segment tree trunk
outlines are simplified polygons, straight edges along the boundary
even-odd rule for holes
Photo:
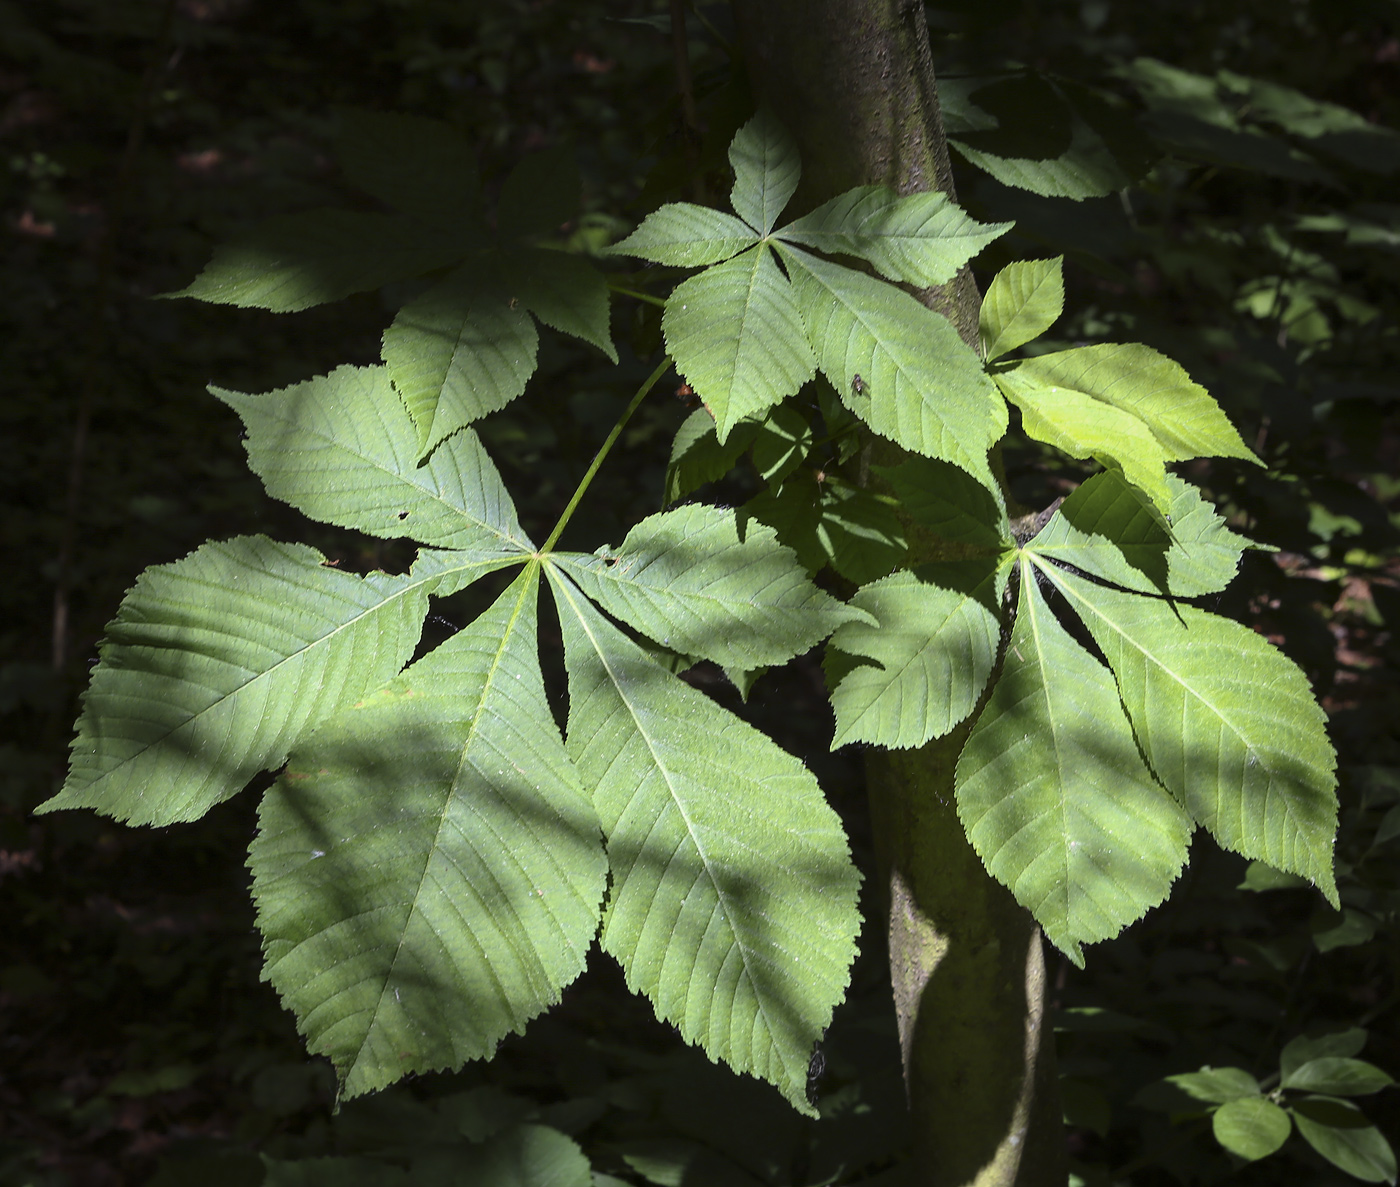
[[[866,767],[879,873],[886,896],[891,975],[915,1139],[915,1182],[951,1187],[1063,1187],[1067,1175],[1052,1031],[1045,1021],[1045,970],[1038,927],[1007,890],[991,878],[965,838],[954,804],[954,763],[971,726],[915,751],[872,751]],[[808,209],[852,186],[882,182],[903,193],[936,189],[955,196],[935,87],[923,5],[915,0],[735,0],[734,7],[755,99],[771,106],[799,141],[804,172],[794,209]],[[951,284],[915,294],[950,319],[968,344],[976,346],[978,291],[966,269]],[[937,541],[911,531],[911,563],[938,557]]]

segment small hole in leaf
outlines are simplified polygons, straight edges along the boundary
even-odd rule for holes
[[[409,512],[405,510],[398,513],[397,518],[402,521],[408,518]]]

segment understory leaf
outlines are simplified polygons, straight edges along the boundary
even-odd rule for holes
[[[839,628],[828,646],[828,670],[848,668],[830,694],[837,721],[832,749],[857,741],[894,748],[916,747],[945,734],[971,713],[992,671],[1000,637],[999,608],[1010,568],[998,559],[926,564],[913,571],[901,570],[856,592],[850,605],[870,614],[871,622],[850,621]]]
[[[503,286],[536,317],[550,327],[596,346],[615,364],[618,357],[610,333],[610,299],[606,280],[599,271],[581,256],[543,247],[496,252],[493,261]]]
[[[761,237],[741,219],[720,211],[690,203],[671,203],[650,214],[633,233],[610,248],[610,254],[629,255],[672,266],[693,267],[711,264],[728,259],[758,243]]]
[[[1199,490],[1171,473],[1165,477],[1171,499],[1168,510],[1169,529],[1141,491],[1111,469],[1088,478],[1064,502],[1029,547],[1036,553],[1126,588],[1145,593],[1170,593],[1178,597],[1194,597],[1223,590],[1236,575],[1242,551],[1259,546],[1229,530],[1213,507],[1202,498]]]
[[[1337,906],[1331,850],[1336,829],[1335,754],[1325,732],[1325,718],[1301,670],[1248,627],[1191,607],[1110,589],[1038,560],[1038,567],[1065,595],[1111,666],[1140,747],[1160,781],[1223,847],[1309,879]]]
[[[824,252],[850,255],[865,260],[889,280],[927,287],[947,283],[973,256],[1012,227],[1011,223],[979,224],[941,192],[923,192],[901,195],[884,185],[852,188],[778,231],[779,238]]]
[[[383,335],[382,358],[418,430],[420,456],[427,453],[456,430],[502,408],[521,394],[535,368],[538,337],[534,323],[523,309],[512,307],[509,298],[491,285],[483,283],[475,267],[466,267],[405,305]]]
[[[790,134],[769,110],[763,109],[737,132],[730,145],[728,155],[735,178],[731,193],[731,203],[736,213],[761,235],[768,235],[799,184],[801,172],[798,150]]]
[[[475,149],[465,137],[443,121],[400,113],[358,110],[343,114],[335,153],[350,182],[400,211],[457,235],[480,220],[479,184]]]
[[[531,566],[483,615],[374,694],[330,720],[294,757],[264,801],[250,858],[268,978],[294,1013],[312,1051],[332,1059],[346,1098],[374,1090],[410,1074],[450,1068],[493,1054],[499,1041],[559,999],[561,989],[581,971],[597,925],[606,869],[597,823],[558,735],[540,677],[536,637],[539,568]]]
[[[903,558],[908,548],[896,511],[889,501],[865,489],[828,477],[819,482],[810,471],[799,469],[778,487],[761,493],[740,509],[741,520],[751,518],[772,527],[783,544],[792,549],[810,573],[828,564],[844,578],[859,585],[886,576]]]
[[[211,387],[211,392],[238,413],[247,430],[248,462],[271,496],[283,500],[314,519],[388,538],[407,537],[442,548],[497,547],[506,551],[529,551],[534,547],[520,527],[512,500],[475,433],[468,429],[455,433],[419,467],[419,433],[390,382],[388,368],[341,366],[328,375],[262,395],[246,395]]]
[[[795,296],[821,369],[848,407],[875,431],[917,453],[948,460],[990,487],[995,485],[986,461],[987,450],[1006,431],[1006,408],[974,353],[961,340],[949,321],[891,285],[785,245],[779,249],[792,277]]]
[[[906,514],[947,541],[983,551],[998,552],[1012,541],[1012,534],[1000,488],[995,486],[990,489],[950,463],[935,459],[914,457],[894,467],[877,469],[890,483]]]
[[[1324,1158],[1347,1173],[1366,1182],[1384,1182],[1394,1185],[1397,1179],[1397,1164],[1393,1148],[1376,1127],[1367,1123],[1365,1116],[1350,1102],[1328,1097],[1308,1097],[1290,1103],[1290,1111],[1300,1134]]]
[[[601,549],[597,555],[556,554],[555,559],[577,585],[606,611],[670,649],[728,667],[747,669],[782,663],[817,644],[841,624],[866,618],[815,587],[791,550],[780,545],[772,528],[751,522],[741,537],[733,510],[693,505],[649,517],[634,526],[618,549]]]
[[[1185,860],[1191,822],[1145,767],[1109,673],[1069,636],[1047,607],[1028,560],[1020,562],[1020,602],[1002,673],[959,758],[956,775],[958,811],[970,841],[989,869],[1039,921],[1049,939],[1082,967],[1082,945],[1111,937],[1166,897]]]
[[[816,1115],[805,1094],[809,1059],[847,985],[859,920],[856,906],[858,879],[840,822],[806,768],[759,733],[662,668],[607,621],[559,571],[549,572],[564,636],[569,682],[568,750],[593,798],[606,836],[613,884],[601,944],[622,963],[629,987],[650,997],[657,1013],[714,1059],[773,1083],[799,1112]]]
[[[791,289],[766,246],[760,246],[702,272],[678,285],[668,300],[662,323],[667,348],[680,372],[706,404],[715,418],[717,438],[723,442],[740,419],[761,413],[798,389],[814,375],[815,363]]]
[[[281,544],[259,536],[206,544],[177,563],[150,567],[127,594],[107,631],[83,706],[65,787],[37,811],[87,807],[131,824],[164,824],[193,820],[243,789],[256,773],[281,766],[292,746],[327,717],[381,684],[401,668],[416,646],[436,577],[346,574],[326,565],[323,555],[308,546]]]
[[[737,422],[722,445],[716,436],[714,417],[703,407],[694,410],[681,425],[674,438],[665,480],[663,505],[669,505],[703,485],[724,477],[753,442],[762,422],[761,418],[749,418]]]
[[[295,312],[418,275],[459,259],[467,245],[444,235],[442,231],[404,216],[327,209],[274,217],[234,242],[219,246],[201,273],[188,287],[167,296],[188,297],[211,303],[266,309],[275,312]]]
[[[1292,1124],[1288,1114],[1276,1104],[1262,1096],[1229,1101],[1216,1110],[1212,1117],[1212,1129],[1217,1141],[1228,1151],[1247,1161],[1254,1161],[1272,1154],[1282,1147],[1291,1132]]]
[[[989,363],[1041,335],[1058,319],[1064,307],[1063,256],[1052,259],[1015,262],[1002,269],[993,280],[980,306],[979,329],[985,361]]]
[[[1165,478],[1165,463],[1203,456],[1220,456],[1256,460],[1214,400],[1177,363],[1142,345],[1097,344],[1030,358],[996,373],[995,378],[1003,393],[1020,408],[1026,434],[1080,458],[1091,457],[1120,467],[1128,479],[1145,490],[1164,513],[1172,502]]]

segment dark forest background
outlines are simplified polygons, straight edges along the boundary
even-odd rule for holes
[[[267,498],[243,462],[238,421],[204,386],[264,392],[350,362],[371,363],[399,295],[390,290],[289,316],[154,299],[189,282],[216,244],[270,213],[364,202],[343,183],[329,150],[337,112],[349,106],[446,118],[476,143],[488,191],[528,151],[570,147],[586,179],[577,242],[611,242],[683,184],[688,157],[676,101],[666,4],[624,0],[0,0],[0,482],[5,489],[0,607],[0,1186],[391,1183],[403,1152],[484,1137],[524,1118],[571,1135],[604,1181],[726,1183],[856,1183],[897,1165],[904,1146],[902,1090],[880,936],[868,928],[850,996],[827,1039],[821,1122],[804,1122],[769,1089],[710,1066],[625,992],[619,972],[599,954],[559,1007],[481,1066],[404,1085],[331,1114],[333,1076],[306,1053],[260,972],[244,860],[256,799],[243,795],[191,826],[130,830],[90,814],[29,815],[63,777],[71,726],[103,626],[142,567],[182,557],[204,540],[251,532],[310,542],[355,570],[397,564],[395,547],[313,524]],[[1392,0],[949,1],[928,8],[936,65],[952,96],[1000,79],[998,132],[967,134],[965,144],[1002,158],[1051,158],[1068,144],[1070,123],[1044,92],[1101,94],[1139,179],[1119,195],[1073,203],[1009,187],[955,154],[959,199],[977,218],[1019,223],[974,265],[982,286],[1009,260],[1065,254],[1068,307],[1054,341],[1138,340],[1164,349],[1208,387],[1271,469],[1201,461],[1191,469],[1239,530],[1279,551],[1253,553],[1219,606],[1280,644],[1313,679],[1340,755],[1342,910],[1199,839],[1171,901],[1074,969],[1053,953],[1066,1107],[1077,1171],[1089,1183],[1352,1183],[1294,1136],[1277,1156],[1243,1167],[1214,1144],[1208,1122],[1154,1108],[1161,1076],[1229,1063],[1266,1079],[1295,1035],[1362,1027],[1366,1060],[1400,1074],[1400,687],[1396,680],[1400,504],[1400,6]],[[619,298],[613,323],[623,366],[549,336],[529,393],[482,428],[531,531],[555,516],[659,340],[654,309]],[[816,655],[763,678],[744,707],[715,672],[692,676],[813,764],[869,869],[859,752],[827,753],[832,724]],[[669,440],[687,409],[664,398],[645,405],[589,501],[595,535],[659,507]],[[726,7],[700,5],[688,27],[703,122],[700,165],[719,176],[731,131],[749,114],[732,68]],[[1006,455],[1015,494],[1038,508],[1088,473],[1025,444]],[[1400,1090],[1360,1101],[1381,1132],[1400,1136]],[[735,503],[757,488],[741,473],[713,495]],[[438,638],[472,613],[447,606]]]

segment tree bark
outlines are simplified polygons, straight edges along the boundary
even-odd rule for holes
[[[915,1141],[914,1181],[944,1187],[1063,1187],[1067,1174],[1052,1030],[1045,1018],[1046,977],[1039,929],[1006,889],[990,877],[965,836],[954,801],[954,768],[971,725],[915,751],[872,751],[867,762],[867,782],[879,873],[886,900],[891,976]],[[918,0],[736,0],[733,5],[755,99],[771,107],[795,136],[802,152],[803,178],[793,204],[798,213],[856,185],[884,183],[903,193],[934,189],[955,196],[936,90],[923,6]],[[969,345],[976,346],[979,295],[967,269],[948,285],[916,293],[926,304],[948,317]],[[939,557],[937,540],[911,530],[911,563]],[[878,461],[893,461],[891,445],[877,442]]]

